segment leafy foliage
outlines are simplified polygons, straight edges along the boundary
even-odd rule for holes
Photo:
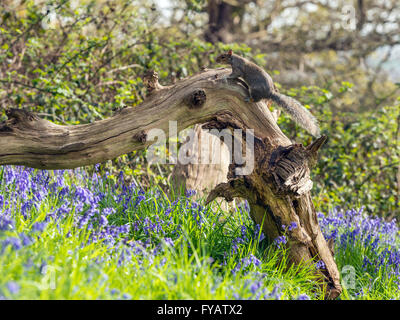
[[[114,110],[126,106],[134,106],[143,101],[145,94],[142,76],[149,68],[158,71],[162,84],[168,84],[199,71],[202,66],[215,66],[214,59],[221,52],[229,48],[265,67],[274,75],[280,73],[269,65],[270,57],[238,44],[214,45],[200,40],[189,31],[197,26],[187,23],[187,33],[172,26],[160,25],[160,14],[151,4],[144,1],[113,1],[101,2],[90,0],[76,2],[59,0],[51,0],[44,2],[27,1],[15,7],[12,0],[1,1],[0,34],[0,106],[27,108],[56,123],[69,124],[86,123],[111,116]],[[353,95],[354,86],[349,81],[332,81],[320,86],[303,86],[290,89],[277,85],[282,92],[295,97],[311,109],[321,123],[323,133],[329,136],[329,143],[321,150],[321,158],[313,172],[315,184],[315,203],[317,207],[326,210],[338,204],[346,206],[365,205],[368,212],[388,217],[399,216],[399,163],[399,105],[381,107],[377,110],[361,113],[339,112],[331,107],[340,104],[343,98]],[[114,167],[121,168],[139,184],[145,187],[166,182],[171,166],[152,168],[146,165],[144,151],[123,156],[113,162]],[[283,113],[279,122],[285,134],[294,140],[306,144],[311,143],[311,137],[301,130]],[[188,11],[195,11],[197,7],[204,6],[205,1],[187,1]]]
[[[398,178],[400,162],[400,105],[382,107],[375,111],[362,113],[342,112],[333,113],[330,107],[330,101],[336,98],[329,90],[315,87],[303,87],[297,90],[291,89],[288,94],[294,95],[306,105],[312,105],[312,112],[320,119],[322,133],[329,137],[328,144],[321,149],[319,159],[313,172],[313,180],[316,186],[314,201],[317,207],[322,210],[332,209],[335,205],[340,204],[344,206],[351,205],[365,206],[368,213],[392,218],[400,215],[399,178]],[[311,141],[310,137],[299,131],[296,125],[283,114],[279,122],[285,133],[297,142]],[[351,83],[342,83],[342,92],[351,90]]]

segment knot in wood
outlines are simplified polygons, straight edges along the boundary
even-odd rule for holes
[[[287,194],[293,195],[297,197],[311,190],[313,184],[310,178],[310,170],[308,166],[308,155],[306,149],[301,145],[293,145],[286,147],[278,147],[271,155],[269,163],[269,169],[274,179],[278,191]]]
[[[134,139],[139,142],[144,144],[147,140],[147,133],[144,131],[142,131],[134,135]]]
[[[200,89],[196,90],[189,95],[186,100],[187,103],[190,108],[199,108],[203,106],[206,101],[206,94],[204,90],[203,89]]]

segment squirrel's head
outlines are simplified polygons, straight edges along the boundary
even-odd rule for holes
[[[231,64],[232,60],[232,55],[233,53],[231,49],[225,53],[222,54],[217,57],[216,60],[217,63],[227,64]]]

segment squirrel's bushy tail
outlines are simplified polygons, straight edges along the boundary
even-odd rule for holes
[[[314,136],[319,138],[320,134],[320,130],[317,119],[303,106],[296,100],[288,96],[275,92],[271,94],[271,100],[273,101],[281,107],[302,127]]]

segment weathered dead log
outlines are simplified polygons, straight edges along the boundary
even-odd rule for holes
[[[223,79],[230,72],[229,68],[205,71],[167,87],[155,86],[153,91],[144,102],[133,108],[122,109],[111,118],[84,125],[65,126],[57,125],[42,119],[31,113],[20,109],[10,109],[6,111],[9,120],[0,124],[0,165],[12,164],[47,169],[64,169],[99,163],[129,152],[145,148],[153,143],[148,134],[151,129],[161,129],[168,133],[169,121],[177,121],[178,131],[197,123],[207,123],[208,128],[225,128],[254,129],[254,169],[250,175],[237,176],[235,170],[235,165],[231,165],[228,182],[220,184],[209,194],[208,202],[221,195],[230,201],[233,197],[241,197],[247,199],[251,207],[251,215],[256,223],[263,223],[262,229],[271,240],[283,234],[282,226],[295,221],[298,227],[287,233],[290,259],[293,262],[322,260],[326,266],[318,271],[324,278],[322,284],[327,288],[327,297],[335,299],[341,292],[339,273],[331,252],[320,230],[310,193],[312,185],[309,175],[309,168],[316,159],[318,150],[324,143],[326,138],[322,137],[306,148],[301,145],[293,145],[276,124],[276,120],[264,102],[250,104],[243,101],[248,92],[240,81]]]
[[[81,166],[99,163],[133,151],[146,148],[155,141],[148,141],[146,137],[149,130],[157,128],[168,132],[169,121],[177,121],[178,131],[195,124],[207,122],[217,114],[226,115],[240,122],[246,127],[253,128],[257,136],[263,138],[271,137],[279,145],[290,145],[290,141],[280,130],[273,120],[271,113],[261,104],[251,106],[243,102],[243,97],[247,94],[245,88],[233,81],[227,81],[220,79],[229,73],[229,69],[211,70],[198,74],[179,82],[172,86],[164,88],[151,95],[141,104],[133,108],[128,107],[118,111],[113,117],[89,124],[64,126],[51,123],[21,109],[10,109],[5,112],[9,119],[5,122],[0,124],[0,164],[14,164],[46,169],[74,168]],[[202,105],[195,107],[191,104],[192,98],[197,103],[199,94],[199,90],[203,90],[207,97]]]

